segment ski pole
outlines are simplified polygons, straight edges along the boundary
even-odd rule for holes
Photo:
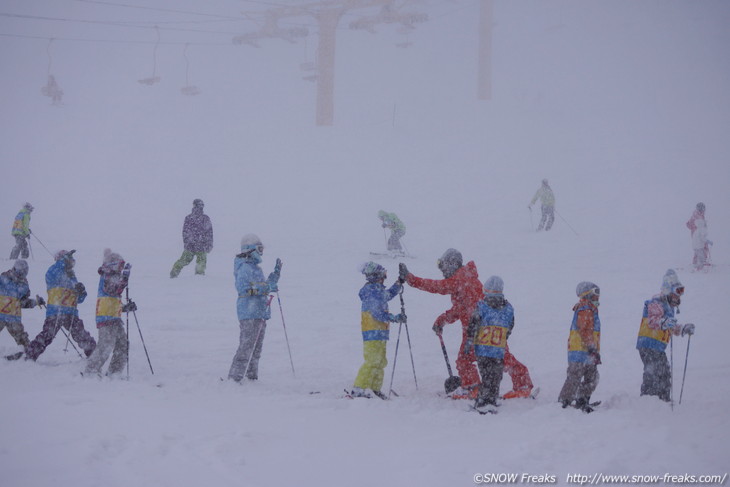
[[[49,254],[52,257],[54,257],[53,253],[44,245],[42,241],[38,238],[34,232],[30,232],[30,233],[41,245]]]
[[[674,378],[673,369],[673,338],[670,334],[670,402],[671,410],[673,411],[674,404],[673,387]]]
[[[126,362],[127,380],[129,380],[129,366],[130,358],[129,351],[130,347],[129,332],[129,309],[126,312],[126,342],[127,347],[126,356]],[[128,293],[128,289],[127,287],[126,294],[127,301],[129,301]]]
[[[34,262],[34,256],[30,239],[28,239],[28,246],[31,258]]]
[[[134,318],[143,347],[152,375],[154,375],[153,367],[152,367],[149,355],[146,346],[137,317],[136,318],[136,313],[134,309],[132,309],[132,314]],[[126,294],[127,304],[130,304],[128,289],[130,288],[127,286],[126,290]],[[129,336],[127,339],[129,340]]]
[[[573,232],[574,233],[578,236],[578,234],[575,230],[564,218],[556,209],[554,209],[555,213],[557,213],[560,217]]]
[[[65,335],[67,339],[67,343],[71,343],[72,346],[79,356],[79,357],[83,359],[84,357],[79,351],[74,344],[70,341],[70,337],[63,328],[63,326],[58,326],[58,323],[60,315],[61,314],[58,314],[56,319],[56,323],[54,325],[55,328],[57,325],[61,332]],[[67,351],[67,348],[65,348],[64,351]],[[55,337],[55,332],[54,335]]]
[[[407,339],[412,367],[416,389],[418,390],[418,385],[416,376],[415,367],[412,351],[411,343],[408,328],[407,317],[405,321],[404,321]],[[401,311],[402,316],[406,316],[405,311],[403,295],[403,289],[402,287],[400,293]]]
[[[686,354],[684,367],[683,376],[680,393],[679,404],[681,404],[682,399],[683,391],[686,375],[688,358],[689,350],[690,346],[691,336],[690,334],[688,337]]]
[[[285,339],[287,346],[292,372],[294,377],[296,376],[289,342],[288,337],[282,306],[278,291],[277,290],[276,295],[277,299],[283,326],[285,337]]]
[[[396,344],[395,352],[392,371],[390,384],[388,396],[389,400],[393,391],[392,387],[394,379],[394,376],[397,360],[398,351],[401,332],[402,327],[402,323],[400,323],[399,326],[398,336]]]

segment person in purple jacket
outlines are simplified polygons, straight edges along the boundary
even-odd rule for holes
[[[195,275],[204,275],[207,261],[207,254],[213,250],[213,232],[211,220],[208,216],[203,213],[204,203],[200,198],[193,201],[193,208],[191,213],[185,217],[182,233],[184,245],[184,249],[182,255],[174,264],[170,274],[170,278],[177,278],[182,269],[196,258]]]

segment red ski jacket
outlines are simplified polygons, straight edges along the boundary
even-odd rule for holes
[[[435,280],[420,278],[410,273],[405,281],[412,287],[432,293],[451,295],[452,307],[439,316],[434,324],[441,327],[448,323],[452,323],[459,319],[462,323],[463,331],[465,332],[478,301],[483,298],[483,287],[479,279],[475,263],[470,261],[455,272],[451,277],[441,280]]]

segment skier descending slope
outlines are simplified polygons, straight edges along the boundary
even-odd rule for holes
[[[480,380],[478,370],[474,363],[476,359],[473,352],[466,350],[467,332],[470,320],[478,302],[483,298],[483,291],[475,263],[471,261],[464,265],[462,255],[458,250],[448,249],[436,263],[444,276],[444,280],[434,280],[419,278],[409,272],[405,264],[400,264],[401,277],[411,286],[432,293],[450,295],[453,307],[437,317],[432,329],[437,335],[441,335],[446,324],[461,320],[462,328],[462,342],[456,364],[462,386],[453,393],[452,397],[458,399],[473,399],[477,397]],[[511,377],[514,389],[503,396],[507,399],[522,397],[529,397],[533,387],[527,368],[514,357],[506,345],[504,361],[505,370]]]
[[[405,323],[406,317],[402,314],[394,315],[389,313],[388,304],[402,289],[402,281],[400,277],[390,288],[386,289],[384,282],[387,277],[386,269],[375,262],[368,262],[362,267],[361,271],[365,276],[367,283],[359,290],[359,296],[361,300],[361,325],[363,341],[363,349],[364,363],[360,368],[350,395],[354,397],[370,397],[366,390],[370,389],[377,396],[381,398],[387,397],[381,392],[383,382],[384,370],[387,365],[386,347],[389,336],[389,322]]]
[[[270,293],[278,291],[278,283],[282,266],[281,260],[277,258],[273,272],[265,280],[260,265],[262,261],[264,247],[259,237],[253,234],[247,234],[241,239],[241,252],[234,258],[234,268],[235,286],[238,293],[237,306],[237,312],[240,325],[239,346],[234,357],[229,371],[228,378],[240,383],[244,377],[250,380],[258,380],[258,365],[261,355],[266,325],[266,321],[271,317],[270,304]]]
[[[693,258],[693,266],[696,271],[701,270],[706,266],[710,266],[709,258],[710,254],[709,247],[713,244],[707,237],[707,224],[705,218],[705,212],[706,208],[704,203],[701,202],[696,204],[696,208],[691,217],[686,224],[687,228],[690,229],[693,249],[694,253]]]
[[[684,289],[674,269],[669,269],[664,275],[660,294],[645,302],[636,346],[644,366],[643,379],[641,387],[641,395],[653,395],[666,402],[671,401],[671,369],[666,353],[666,348],[671,339],[672,335],[693,335],[695,330],[695,325],[691,323],[682,325],[677,323],[675,312],[680,304]]]
[[[395,213],[388,213],[381,209],[378,213],[378,218],[381,220],[383,228],[387,228],[391,230],[391,235],[387,242],[387,251],[398,254],[404,254],[400,239],[406,234],[406,228],[404,224]]]

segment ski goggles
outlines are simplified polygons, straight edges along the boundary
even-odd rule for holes
[[[684,286],[677,286],[672,288],[672,293],[680,296],[684,294],[685,289]]]
[[[600,296],[600,288],[597,286],[590,288],[582,293],[581,293],[579,297],[584,297],[592,295]]]

